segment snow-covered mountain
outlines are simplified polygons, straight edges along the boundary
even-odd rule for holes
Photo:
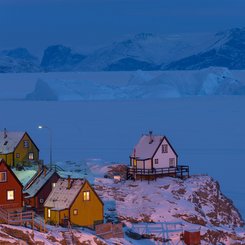
[[[171,62],[201,51],[211,45],[217,38],[209,34],[201,34],[191,35],[187,34],[177,35],[156,35],[149,33],[141,33],[119,42],[115,42],[108,46],[96,51],[83,60],[79,65],[77,69],[80,70],[107,70],[111,71],[130,70],[159,70],[163,64],[168,64]]]
[[[116,77],[111,80],[103,81],[99,79],[101,73],[98,73],[98,78],[94,80],[77,78],[78,79],[60,79],[50,80],[45,79],[37,81],[35,88],[32,92],[26,95],[26,100],[112,100],[151,99],[160,99],[174,97],[199,96],[208,95],[245,95],[245,82],[237,79],[230,70],[223,68],[212,67],[198,71],[180,71],[176,72],[170,71],[162,71],[157,74],[152,72],[140,71],[133,72],[124,83],[117,83]]]
[[[212,66],[221,66],[226,67],[230,69],[236,69],[240,70],[245,68],[245,58],[244,60],[245,52],[245,28],[237,29],[232,29],[226,32],[216,34],[218,41],[211,46],[207,50],[203,50],[203,51],[173,62],[169,64],[162,67],[162,69],[173,70],[193,70],[200,69]]]
[[[30,72],[39,72],[40,70],[39,63],[38,59],[31,54],[30,54],[28,50],[24,48],[18,48],[16,49],[0,51],[0,73],[9,73]]]
[[[76,70],[76,67],[86,56],[83,55],[72,51],[71,48],[63,46],[64,45],[52,45],[54,46],[49,46],[44,52],[40,66],[41,66],[43,70],[48,71],[71,71]]]
[[[245,62],[244,58],[245,52],[245,28],[236,28],[214,34],[214,33],[166,35],[157,35],[150,33],[141,33],[123,40],[115,42],[105,47],[94,51],[87,55],[82,54],[62,45],[53,45],[44,50],[43,56],[40,62],[25,49],[18,49],[0,52],[0,72],[36,72],[41,70],[46,72],[61,71],[116,71],[155,70],[194,70],[206,68],[211,66],[220,67],[226,67],[230,69],[245,69]]]

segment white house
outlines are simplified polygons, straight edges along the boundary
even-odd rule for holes
[[[178,161],[178,156],[176,152],[168,140],[166,136],[153,135],[151,130],[148,135],[143,135],[138,142],[135,147],[130,157],[130,167],[135,168],[141,170],[150,170],[166,168],[173,168],[177,167]]]

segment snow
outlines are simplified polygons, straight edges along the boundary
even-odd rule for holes
[[[36,195],[36,194],[45,184],[52,176],[55,172],[55,170],[51,169],[52,170],[48,170],[45,174],[43,169],[42,172],[36,179],[35,177],[35,181],[29,186],[29,182],[28,184],[24,189],[23,193],[27,193],[28,194],[28,198],[33,197]],[[37,173],[38,175],[38,172]]]
[[[69,208],[80,191],[83,186],[84,182],[84,180],[80,179],[71,179],[71,188],[68,189],[68,180],[66,179],[59,179],[56,184],[55,186],[46,200],[44,204],[44,207],[48,207],[53,209],[51,210],[63,210]]]
[[[5,154],[14,152],[15,147],[16,147],[24,135],[24,132],[12,132],[6,131],[7,136],[5,139],[5,135],[4,131],[1,131],[0,134],[0,153],[1,153]]]
[[[22,171],[17,171],[16,169],[12,169],[15,174],[22,184],[24,187],[32,177],[36,174],[36,170],[32,169],[26,169]]]
[[[147,159],[152,158],[157,149],[162,141],[164,136],[159,136],[155,135],[149,136],[151,135],[143,135],[140,139],[139,141],[134,148],[135,152],[134,151],[131,153],[131,157],[135,157],[141,159]],[[152,142],[151,140],[152,138]]]

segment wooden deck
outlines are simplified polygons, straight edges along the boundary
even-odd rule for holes
[[[176,167],[163,168],[147,169],[141,169],[132,167],[128,167],[127,170],[127,179],[132,179],[134,180],[139,179],[143,180],[144,179],[150,180],[154,180],[158,177],[168,176],[173,177],[180,178],[182,179],[189,178],[189,166],[185,165],[180,165]]]

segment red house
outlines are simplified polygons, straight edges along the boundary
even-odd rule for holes
[[[23,206],[23,198],[22,193],[23,187],[21,183],[11,169],[6,163],[3,159],[0,159],[0,191],[1,195],[0,202],[0,208],[11,210],[16,210],[21,211]]]
[[[40,167],[38,171],[32,178],[25,186],[23,192],[25,205],[34,209],[38,212],[43,212],[44,210],[43,204],[49,195],[52,190],[53,187],[55,187],[55,183],[58,181],[59,177],[58,173],[53,169],[49,169],[46,167]]]

